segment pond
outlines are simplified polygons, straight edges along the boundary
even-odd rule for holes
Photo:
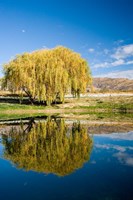
[[[133,199],[132,181],[133,179],[133,129],[131,128],[126,129],[118,128],[118,125],[107,124],[97,125],[86,120],[68,120],[61,118],[50,117],[46,118],[36,120],[33,118],[4,124],[0,126],[0,200],[30,200],[53,200],[72,199],[83,200],[94,199],[124,200]]]

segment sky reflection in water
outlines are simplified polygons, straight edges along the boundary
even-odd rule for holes
[[[31,199],[38,200],[46,199],[50,200],[57,199],[123,199],[133,199],[132,185],[133,175],[133,132],[124,133],[100,134],[93,135],[90,136],[86,134],[87,128],[78,123],[71,126],[66,125],[65,121],[52,120],[41,125],[33,124],[30,129],[26,129],[26,134],[19,130],[19,134],[15,137],[10,133],[7,140],[0,138],[0,188],[1,200],[16,199]],[[13,145],[18,145],[17,140],[22,143],[18,147],[18,150],[13,149]],[[42,146],[37,145],[36,148],[37,155],[35,157],[35,140]],[[37,130],[41,130],[41,134],[37,134]],[[38,164],[42,164],[41,168],[39,168]],[[42,169],[45,170],[43,174]],[[45,129],[45,135],[44,132],[44,127]]]

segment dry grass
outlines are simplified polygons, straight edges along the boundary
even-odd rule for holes
[[[114,105],[133,105],[133,96],[117,96],[119,97],[114,96],[111,96],[107,97],[92,97],[76,99],[70,98],[66,98],[65,103],[63,104],[58,105],[59,108],[63,108],[64,109],[69,108],[73,109],[71,108],[76,108],[80,107],[81,108],[85,107],[87,108],[91,107],[102,108],[104,109],[106,107],[110,107]]]

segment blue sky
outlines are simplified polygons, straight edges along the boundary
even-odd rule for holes
[[[37,49],[48,48],[52,48],[58,45],[62,45],[72,49],[75,51],[80,53],[89,63],[93,76],[108,77],[125,77],[133,79],[133,0],[0,0],[0,76],[2,76],[2,64],[7,62],[13,58],[16,54],[20,54],[24,52],[30,52]]]

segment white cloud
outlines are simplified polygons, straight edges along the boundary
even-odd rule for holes
[[[96,162],[97,161],[93,160],[89,163],[94,164],[96,164]]]
[[[133,60],[129,61],[128,60],[126,64],[128,65],[133,64]]]
[[[123,43],[125,41],[121,39],[121,40],[114,41],[115,46],[116,45],[119,45]]]
[[[124,78],[133,79],[133,70],[127,70],[125,71],[116,71],[104,74],[101,74],[94,77],[101,77],[116,78]]]
[[[88,49],[89,52],[92,53],[95,51],[93,48]]]
[[[119,59],[111,62],[106,62],[95,64],[91,67],[94,69],[101,68],[108,68],[122,65],[129,65],[133,64],[133,60],[126,61],[123,59]]]
[[[106,149],[107,150],[112,149],[116,150],[120,152],[125,152],[127,150],[133,150],[133,147],[131,146],[122,146],[118,145],[106,144],[95,144],[96,149],[97,148]]]
[[[112,144],[95,144],[95,147],[99,149],[99,148],[101,149],[110,150],[114,150],[118,152],[116,153],[115,154],[114,152],[113,157],[117,158],[120,163],[125,165],[132,166],[133,166],[133,158],[132,154],[127,153],[127,151],[133,151],[133,146],[124,146]],[[119,135],[118,139],[119,138],[121,141],[121,134],[116,134],[118,135],[117,136]],[[129,140],[132,140],[133,138],[132,139],[133,134],[131,134]],[[122,134],[124,135],[124,139],[123,137],[124,140],[127,139],[126,136],[126,134]],[[112,134],[109,136],[111,139],[115,139],[118,137],[111,138],[110,136],[112,136]],[[105,137],[107,136],[108,138],[107,134],[105,135],[104,133]],[[99,135],[100,137],[100,134]]]
[[[105,57],[106,55],[106,61],[100,63],[96,63],[92,65],[93,70],[94,69],[101,68],[107,68],[119,66],[124,65],[129,65],[133,64],[133,44],[128,44],[130,45],[120,46],[117,48],[113,50],[106,49],[106,48],[101,51],[99,55],[102,55],[102,53]],[[89,49],[89,52],[94,52],[94,49]],[[119,43],[124,41],[120,40]],[[97,54],[95,55],[98,55],[98,52],[96,52]]]
[[[94,69],[101,68],[107,68],[117,66],[126,64],[124,60],[122,59],[121,59],[114,61],[110,62],[106,62],[95,64],[93,66]],[[131,64],[130,62],[129,64]]]
[[[98,137],[104,137],[109,138],[115,140],[120,140],[121,141],[122,140],[133,141],[133,132],[128,132],[126,133],[119,133],[105,134],[97,134]]]
[[[133,56],[133,44],[128,44],[130,45],[121,46],[116,49],[115,53],[111,55],[112,58],[119,59],[125,58]]]
[[[111,65],[109,64],[111,63],[105,62],[101,63],[95,64],[92,66],[94,69],[101,68],[107,68]]]
[[[50,49],[48,47],[44,45],[45,46],[41,46],[45,49]]]
[[[110,51],[108,49],[104,49],[103,51],[105,55],[108,55]]]
[[[133,167],[133,159],[132,155],[126,153],[120,152],[117,153],[113,155],[113,156],[117,158],[120,163],[126,165]]]
[[[110,65],[115,66],[117,66],[125,64],[125,61],[122,59],[120,59],[115,61],[111,63],[110,64]]]

